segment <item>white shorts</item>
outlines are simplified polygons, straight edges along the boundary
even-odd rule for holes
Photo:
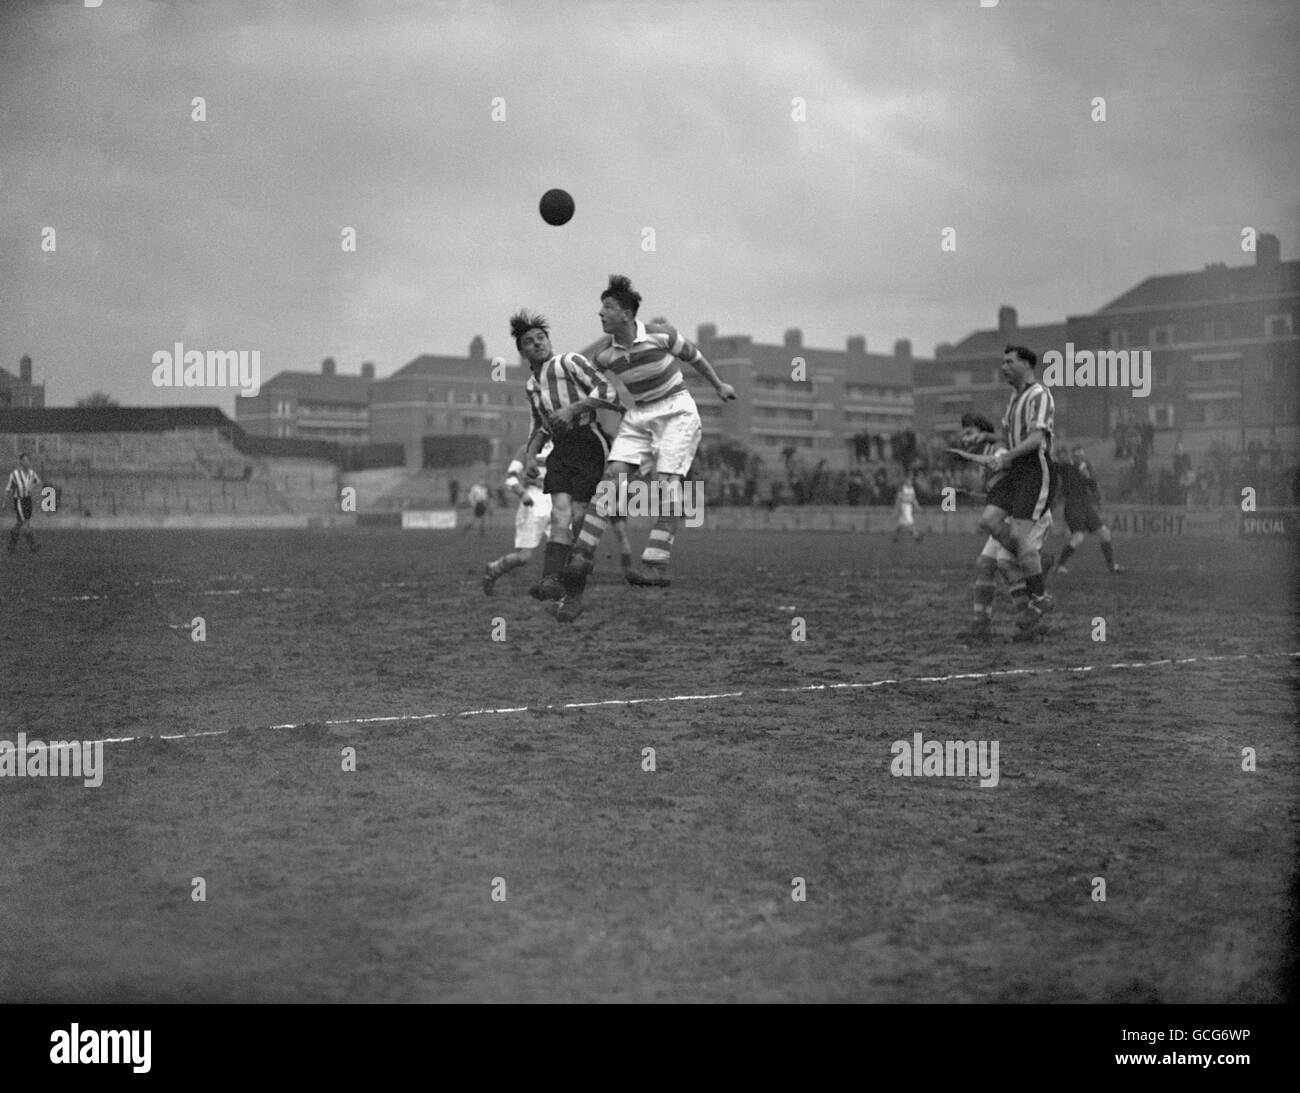
[[[899,510],[899,517],[898,521],[900,526],[907,527],[913,526],[914,522],[913,507],[904,503]]]
[[[625,413],[608,458],[610,462],[622,462],[639,467],[653,460],[655,473],[684,475],[689,471],[702,437],[702,427],[698,409],[689,390],[683,390],[645,407],[632,407]]]
[[[1035,549],[1040,549],[1047,532],[1052,527],[1052,517],[1049,510],[1033,524],[1030,530],[1029,541]],[[981,557],[991,558],[1000,563],[1013,563],[1017,560],[996,540],[991,535],[986,542],[981,553]],[[1028,521],[1016,521],[1016,523],[1025,523]]]
[[[515,534],[514,545],[515,549],[536,549],[547,538],[552,508],[552,500],[550,495],[543,493],[537,486],[529,486],[520,500],[515,517]],[[523,503],[527,500],[532,500],[533,504],[529,506]]]

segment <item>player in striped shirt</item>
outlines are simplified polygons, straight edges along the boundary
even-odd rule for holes
[[[1023,613],[1028,604],[1028,593],[1024,574],[1015,556],[990,535],[976,561],[976,574],[973,591],[974,618],[966,630],[959,632],[958,637],[970,641],[988,641],[992,636],[992,619],[997,577],[1002,577],[1018,614]],[[1005,453],[1007,449],[995,432],[993,424],[981,415],[969,413],[962,416],[961,447],[971,456],[985,464],[985,487],[989,492],[1006,475],[1008,471],[992,471],[987,465],[995,454]],[[1041,545],[1052,523],[1050,508],[1032,526],[1029,537],[1039,547],[1044,573],[1051,569],[1051,556],[1041,554]],[[1018,629],[1012,640],[1025,641],[1040,636],[1036,629]]]
[[[1035,524],[1050,510],[1054,495],[1054,476],[1052,472],[1052,441],[1054,430],[1054,402],[1048,389],[1036,379],[1037,355],[1025,346],[1007,345],[999,372],[1014,390],[1001,426],[1009,449],[986,457],[986,464],[993,472],[1007,471],[990,486],[980,526],[1014,557],[1024,574],[1029,601],[1016,619],[1023,638],[1046,633],[1044,618],[1055,605],[1045,590],[1041,554],[1041,536],[1034,536]]]
[[[31,552],[36,552],[38,547],[31,529],[31,521],[34,509],[33,492],[41,487],[42,481],[31,467],[28,454],[24,452],[19,455],[19,466],[13,469],[8,479],[5,492],[6,497],[12,497],[14,509],[17,519],[11,532],[7,549],[10,554],[15,553],[20,536],[26,535]]]
[[[722,381],[704,355],[670,325],[640,322],[636,317],[642,299],[626,276],[612,275],[602,296],[599,317],[607,338],[592,357],[596,368],[618,376],[636,403],[625,413],[601,480],[611,484],[607,495],[620,496],[620,481],[654,458],[656,479],[670,484],[666,512],[661,510],[642,555],[642,568],[628,580],[635,585],[660,588],[669,585],[668,565],[682,501],[682,482],[692,463],[703,432],[698,410],[677,362],[687,362],[712,384],[723,401],[735,399],[734,387]],[[582,612],[582,593],[599,542],[612,512],[589,507],[565,571],[565,596],[556,615],[560,621],[574,621]]]
[[[579,353],[553,353],[546,318],[522,310],[510,318],[511,332],[531,371],[525,387],[532,417],[532,430],[525,454],[525,470],[535,470],[537,454],[548,441],[554,444],[546,464],[545,490],[551,499],[550,536],[544,555],[542,580],[533,592],[537,599],[562,600],[565,591],[559,575],[568,561],[573,540],[572,525],[581,520],[600,480],[610,445],[595,416],[598,408],[621,412],[623,408],[614,386]]]

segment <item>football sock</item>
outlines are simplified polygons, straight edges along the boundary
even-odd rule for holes
[[[988,619],[992,617],[996,588],[994,581],[977,578],[973,592],[973,606],[976,619]]]
[[[517,553],[512,552],[490,563],[488,567],[488,572],[493,579],[499,578],[503,574],[526,564]]]
[[[1041,572],[1034,574],[1027,574],[1025,578],[1026,589],[1030,596],[1035,597],[1040,596],[1044,594],[1044,580]]]
[[[559,575],[568,559],[571,549],[570,544],[551,541],[547,543],[544,555],[542,576]]]
[[[624,571],[629,570],[632,566],[632,556],[630,552],[625,551],[621,553],[621,564]]]
[[[643,563],[664,567],[669,564],[673,542],[675,537],[676,517],[661,515],[650,532],[649,539],[641,557]]]
[[[1074,553],[1074,547],[1068,543],[1063,548],[1057,560],[1057,566],[1064,565],[1069,557]],[[1106,550],[1109,544],[1103,544],[1103,550]]]
[[[1010,586],[1008,590],[1014,605],[1017,611],[1023,610],[1028,604],[1029,596],[1025,581],[1018,580]]]
[[[1108,567],[1113,568],[1115,564],[1112,542],[1106,541],[1102,541],[1100,544],[1102,552]]]

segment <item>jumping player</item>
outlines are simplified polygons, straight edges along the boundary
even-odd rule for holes
[[[595,491],[609,453],[609,441],[596,420],[597,408],[623,412],[616,390],[580,353],[553,354],[546,318],[521,311],[510,318],[512,337],[531,368],[525,387],[532,416],[532,430],[525,454],[525,469],[533,469],[537,453],[548,440],[553,444],[547,465],[544,489],[551,499],[550,536],[544,556],[542,580],[533,593],[538,599],[559,601],[565,596],[560,574],[568,560],[573,540],[573,526],[580,522]]]
[[[5,492],[6,497],[12,497],[16,521],[11,531],[7,549],[10,554],[15,553],[20,536],[25,534],[32,554],[39,549],[31,528],[33,509],[32,491],[41,488],[42,480],[31,467],[28,454],[24,452],[19,455],[19,466],[13,469],[8,479]]]
[[[1064,498],[1064,515],[1071,537],[1061,552],[1056,571],[1066,575],[1065,561],[1078,549],[1087,533],[1097,533],[1108,571],[1113,574],[1122,572],[1123,568],[1115,562],[1110,530],[1099,513],[1101,501],[1099,487],[1082,447],[1076,446],[1072,451],[1073,461],[1062,460],[1055,465]]]
[[[986,507],[980,519],[980,528],[1002,545],[1016,560],[1024,574],[1029,601],[1016,619],[1020,630],[1045,633],[1044,617],[1054,608],[1053,599],[1045,592],[1041,555],[1041,538],[1033,534],[1034,526],[1050,508],[1053,497],[1052,440],[1054,429],[1054,403],[1049,390],[1036,379],[1037,355],[1025,346],[1007,345],[1004,352],[999,374],[1014,388],[1002,425],[1008,449],[982,458],[993,472],[1008,471],[989,488]]]
[[[705,356],[670,325],[640,322],[636,317],[642,299],[626,276],[612,275],[601,299],[599,318],[607,339],[594,354],[593,363],[600,371],[611,371],[621,379],[636,403],[624,416],[602,478],[617,492],[624,477],[635,473],[650,455],[655,459],[655,476],[666,485],[670,503],[660,512],[642,556],[642,567],[628,578],[632,584],[643,587],[668,587],[668,569],[678,516],[673,510],[681,505],[684,476],[689,470],[703,433],[698,410],[677,361],[688,363],[711,383],[723,401],[735,399],[734,387],[722,381]],[[560,621],[571,622],[582,613],[582,595],[595,552],[611,513],[598,511],[603,505],[589,507],[565,571],[565,596],[556,615]]]
[[[533,551],[546,539],[549,529],[552,504],[551,497],[542,490],[546,471],[545,466],[551,447],[550,443],[537,455],[535,472],[530,476],[525,474],[524,458],[526,446],[520,449],[508,469],[504,486],[520,499],[515,518],[514,550],[486,565],[482,583],[484,594],[493,595],[495,581],[509,571],[525,566],[531,559]]]
[[[909,531],[914,542],[919,542],[921,537],[915,523],[914,510],[920,508],[912,478],[908,477],[904,480],[897,493],[896,504],[897,524],[893,534],[893,542],[897,543],[900,532],[905,529]]]

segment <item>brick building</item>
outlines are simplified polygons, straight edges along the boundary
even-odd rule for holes
[[[0,408],[43,408],[45,404],[45,385],[33,382],[32,361],[30,356],[25,355],[21,358],[17,377],[0,366]]]
[[[375,385],[374,364],[363,364],[360,376],[338,375],[334,358],[325,358],[320,372],[282,371],[264,383],[256,396],[235,398],[235,420],[246,433],[257,436],[322,440],[345,444],[366,444],[370,442],[370,416],[371,388]]]

